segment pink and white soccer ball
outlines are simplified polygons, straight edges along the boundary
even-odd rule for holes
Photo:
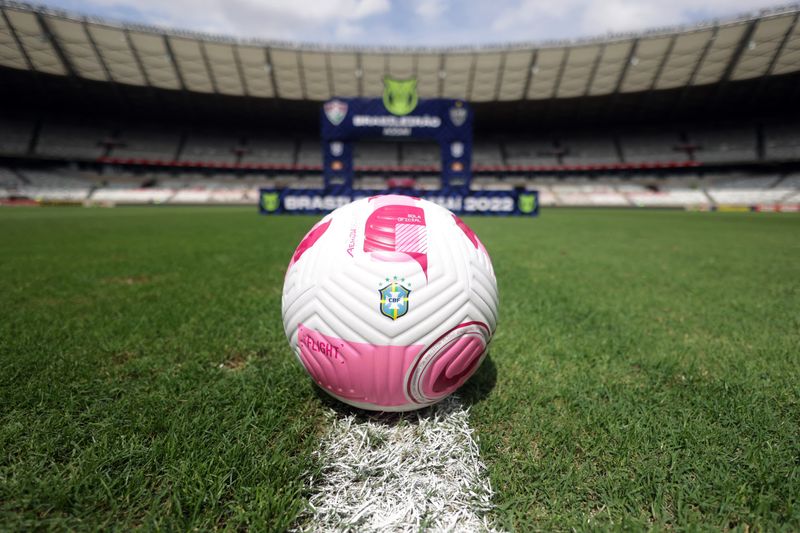
[[[498,292],[490,256],[474,232],[452,212],[431,202],[406,196],[388,195],[359,199],[328,214],[309,231],[293,254],[284,281],[282,310],[285,332],[293,351],[316,383],[330,395],[359,408],[384,411],[407,411],[431,405],[454,392],[475,372],[485,356],[498,321]]]

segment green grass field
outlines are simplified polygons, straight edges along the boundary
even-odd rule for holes
[[[501,294],[500,322],[489,359],[463,390],[495,491],[499,527],[521,530],[618,529],[800,530],[800,216],[789,215],[577,210],[545,210],[539,219],[467,219],[492,254]],[[316,468],[311,455],[324,428],[324,403],[288,349],[279,319],[282,278],[291,252],[314,220],[309,217],[264,218],[251,209],[206,208],[30,209],[0,209],[0,529],[229,529],[280,530],[290,527],[305,504],[304,475]]]

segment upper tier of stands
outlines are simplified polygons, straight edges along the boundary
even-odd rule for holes
[[[664,28],[637,34],[613,35],[571,42],[525,43],[481,47],[433,48],[404,48],[332,47],[233,39],[137,25],[125,25],[28,5],[13,0],[0,0],[0,67],[119,85],[244,97],[320,101],[339,95],[373,97],[381,95],[384,74],[399,78],[417,77],[420,98],[458,98],[476,102],[511,101],[536,101],[663,90],[755,79],[800,71],[800,30],[797,5],[765,11],[727,21],[709,21],[693,27]]]
[[[261,134],[181,128],[174,125],[125,125],[49,120],[40,123],[0,118],[0,156],[89,161],[104,159],[112,162],[162,164],[202,167],[276,165],[287,169],[294,167],[315,169],[321,164],[321,147],[318,139],[310,138],[293,139],[269,137]],[[644,165],[654,163],[684,164],[688,162],[708,165],[800,160],[800,124],[794,123],[754,125],[688,126],[653,130],[630,130],[598,132],[534,134],[512,138],[481,138],[476,141],[473,152],[473,169],[502,172],[503,167],[529,166],[533,167],[611,165]],[[438,167],[440,159],[438,145],[419,143],[361,142],[354,146],[355,168]]]

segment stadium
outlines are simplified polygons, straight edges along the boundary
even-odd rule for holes
[[[562,41],[432,47],[352,46],[252,40],[115,21],[18,2],[0,0],[0,295],[0,450],[0,529],[300,530],[304,531],[761,530],[800,530],[800,391],[797,386],[800,331],[800,7],[787,6],[705,23]],[[279,195],[287,212],[292,191],[326,195],[344,167],[348,200],[384,192],[424,197],[448,194],[456,174],[463,198],[520,198],[535,194],[536,206],[491,217],[457,209],[490,253],[500,295],[499,325],[485,361],[454,397],[414,414],[376,415],[343,406],[319,391],[293,358],[281,325],[281,288],[294,248],[332,204],[306,205],[288,217],[266,205],[267,194]],[[343,166],[326,134],[327,103],[385,102],[388,80],[415,80],[414,100],[448,102],[442,121],[464,122],[452,106],[469,110],[466,166],[460,164],[463,148],[409,135],[347,139]]]
[[[4,197],[30,200],[186,204],[253,204],[258,186],[322,187],[318,116],[321,102],[336,96],[380,97],[383,77],[417,78],[420,98],[459,98],[471,102],[475,110],[474,189],[524,188],[540,190],[542,206],[738,207],[791,210],[798,206],[800,135],[796,120],[800,40],[796,26],[797,9],[776,10],[754,18],[584,42],[441,50],[389,49],[341,50],[289,44],[241,43],[229,39],[108,24],[6,2],[3,6],[2,37],[3,97],[6,102],[2,143]],[[355,148],[356,187],[382,189],[392,180],[411,180],[421,188],[438,188],[439,154],[434,144],[365,142]]]

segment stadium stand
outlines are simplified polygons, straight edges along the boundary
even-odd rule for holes
[[[110,156],[117,159],[136,159],[146,161],[173,161],[177,159],[181,145],[182,135],[179,129],[168,125],[163,127],[154,126],[146,127],[130,127],[123,130],[110,151]]]
[[[441,180],[437,177],[424,176],[422,177],[418,177],[415,181],[416,187],[417,187],[423,190],[438,190],[441,186]]]
[[[772,124],[765,127],[764,138],[765,157],[770,160],[796,160],[800,159],[800,124]]]
[[[399,164],[399,147],[397,143],[389,142],[359,142],[354,149],[354,163],[357,167],[361,166],[390,167],[397,167]]]
[[[653,130],[634,130],[624,132],[620,136],[620,143],[624,161],[630,163],[637,163],[659,161],[684,161],[688,158],[686,152],[681,152],[678,148],[684,145],[678,133],[673,131]]]
[[[28,152],[33,134],[35,123],[33,120],[5,119],[0,116],[0,154],[5,155],[24,155]]]
[[[505,165],[505,161],[503,155],[503,149],[501,143],[496,141],[481,141],[479,140],[473,143],[473,151],[472,153],[474,166],[481,166],[496,167]]]
[[[24,177],[26,184],[37,188],[85,189],[88,189],[91,183],[74,173],[68,173],[64,171],[20,170],[19,174]]]
[[[294,154],[296,149],[294,141],[285,139],[264,137],[265,136],[249,136],[246,143],[243,147],[241,162],[245,164],[267,164],[290,165],[294,163]],[[316,157],[319,158],[319,146],[315,149],[317,153]]]
[[[193,131],[188,134],[180,154],[179,161],[192,162],[199,161],[212,163],[235,164],[239,159],[239,155],[235,149],[240,146],[239,139],[219,133]]]
[[[544,138],[539,138],[535,139],[506,141],[505,146],[506,160],[509,166],[526,165],[533,165],[550,166],[559,164],[559,152],[552,140]]]
[[[730,176],[726,176],[713,179],[713,186],[717,189],[766,189],[775,187],[780,180],[780,176],[776,175],[772,176],[759,176],[734,175]]]
[[[631,207],[636,206],[709,208],[726,205],[775,206],[800,204],[800,98],[800,11],[796,6],[762,11],[755,15],[685,27],[568,42],[443,49],[343,48],[250,41],[112,23],[5,0],[0,1],[0,97],[15,104],[0,111],[0,196],[27,195],[32,198],[113,203],[253,203],[259,186],[320,187],[321,146],[318,135],[320,103],[333,96],[380,97],[383,75],[417,78],[419,96],[469,99],[476,116],[472,187],[483,190],[538,189],[542,205]],[[440,149],[435,143],[363,142],[355,145],[356,187],[368,189],[399,187],[439,188]]]
[[[441,157],[438,146],[432,143],[410,142],[400,144],[400,157],[401,165],[406,166],[422,166],[439,167],[441,162]]]
[[[474,190],[509,190],[513,189],[513,185],[495,176],[488,176],[482,175],[474,178],[470,187]]]
[[[720,189],[712,188],[707,190],[707,194],[714,203],[718,205],[750,206],[754,205],[771,205],[780,204],[794,194],[795,190],[791,189]]]
[[[558,205],[567,206],[593,206],[616,207],[624,207],[630,205],[626,197],[617,191],[615,187],[609,185],[587,184],[576,184],[572,185],[554,185],[549,188],[555,197]]]
[[[354,183],[354,188],[358,189],[381,190],[387,188],[387,181],[384,177],[378,176],[362,176],[364,177],[357,178]]]
[[[675,189],[654,190],[644,190],[629,192],[626,195],[633,205],[640,207],[662,207],[685,208],[689,207],[694,208],[707,208],[711,206],[711,201],[707,195],[702,191],[698,190],[674,188]]]
[[[141,188],[137,189],[125,188],[113,188],[101,187],[93,191],[89,199],[98,202],[106,202],[122,204],[155,204],[164,203],[175,195],[175,191],[170,189],[152,188]]]
[[[49,120],[42,124],[34,151],[36,155],[44,157],[75,159],[96,159],[104,155],[107,148],[102,142],[110,137],[112,128],[108,126],[83,124],[78,121],[57,121]]]
[[[161,127],[153,125],[127,124],[114,135],[110,126],[51,121],[42,122],[37,138],[33,134],[33,123],[24,121],[0,121],[0,155],[24,155],[36,139],[33,156],[69,160],[96,160],[108,156],[112,160],[138,160],[142,162],[179,162],[211,167],[235,166],[241,163],[314,166],[320,164],[320,144],[317,139],[307,138],[297,141],[255,134],[243,136],[232,133],[188,129],[186,134],[176,125]],[[691,156],[705,163],[743,163],[759,161],[756,128],[709,128],[691,131],[691,142],[682,141],[679,133],[632,130],[624,130],[618,136],[602,133],[563,134],[559,140],[522,135],[512,140],[478,140],[473,153],[473,165],[495,171],[505,166],[599,165],[621,163],[679,162]],[[439,161],[438,147],[431,143],[361,142],[355,148],[355,165],[390,167],[420,165],[437,165]],[[771,127],[765,138],[765,148],[770,159],[800,160],[800,128],[790,125]]]
[[[24,184],[24,181],[21,180],[17,173],[8,168],[0,167],[0,188],[7,189],[15,189],[19,186]]]
[[[298,165],[307,166],[315,166],[319,167],[321,164],[321,145],[319,139],[309,138],[305,138],[300,141],[297,151],[296,160],[293,156],[290,160]]]
[[[787,188],[800,189],[800,173],[794,173],[786,176],[780,181],[776,184],[783,188]]]
[[[295,176],[286,181],[286,187],[320,189],[325,185],[322,176],[314,175],[306,175],[304,176]]]
[[[703,129],[694,130],[689,133],[690,143],[696,146],[695,159],[706,163],[743,162],[748,162],[757,160],[757,145],[755,128],[749,127],[707,127]]]
[[[476,190],[507,190],[517,187],[539,191],[542,206],[611,207],[712,208],[719,206],[759,206],[763,208],[800,205],[800,175],[755,177],[742,175],[703,177],[696,175],[660,175],[645,174],[625,177],[606,175],[588,177],[539,177],[478,175],[471,186]],[[60,201],[82,201],[124,204],[248,204],[258,197],[258,188],[264,186],[307,188],[320,188],[322,184],[321,176],[281,174],[273,176],[218,174],[210,178],[203,174],[180,171],[162,174],[156,181],[151,174],[146,179],[130,174],[91,174],[66,168],[36,169],[13,169],[0,167],[0,196],[20,195],[39,200]],[[355,187],[371,190],[402,186],[433,190],[440,188],[439,178],[426,176],[387,179],[381,176],[367,175],[356,179]]]
[[[569,165],[617,163],[621,161],[620,160],[613,137],[596,133],[586,133],[579,136],[562,138],[561,143],[563,150],[562,163]]]
[[[785,207],[792,207],[796,208],[796,210],[800,211],[800,191],[795,190],[795,193],[782,200],[782,205]]]
[[[66,171],[47,171],[28,169],[16,171],[22,182],[18,184],[14,192],[19,196],[23,196],[42,201],[81,201],[87,198],[91,190],[91,182],[84,179],[74,173],[70,173]]]
[[[531,190],[537,190],[539,194],[539,201],[542,206],[547,207],[553,207],[558,205],[555,197],[549,187],[548,185],[543,187],[532,187]]]

